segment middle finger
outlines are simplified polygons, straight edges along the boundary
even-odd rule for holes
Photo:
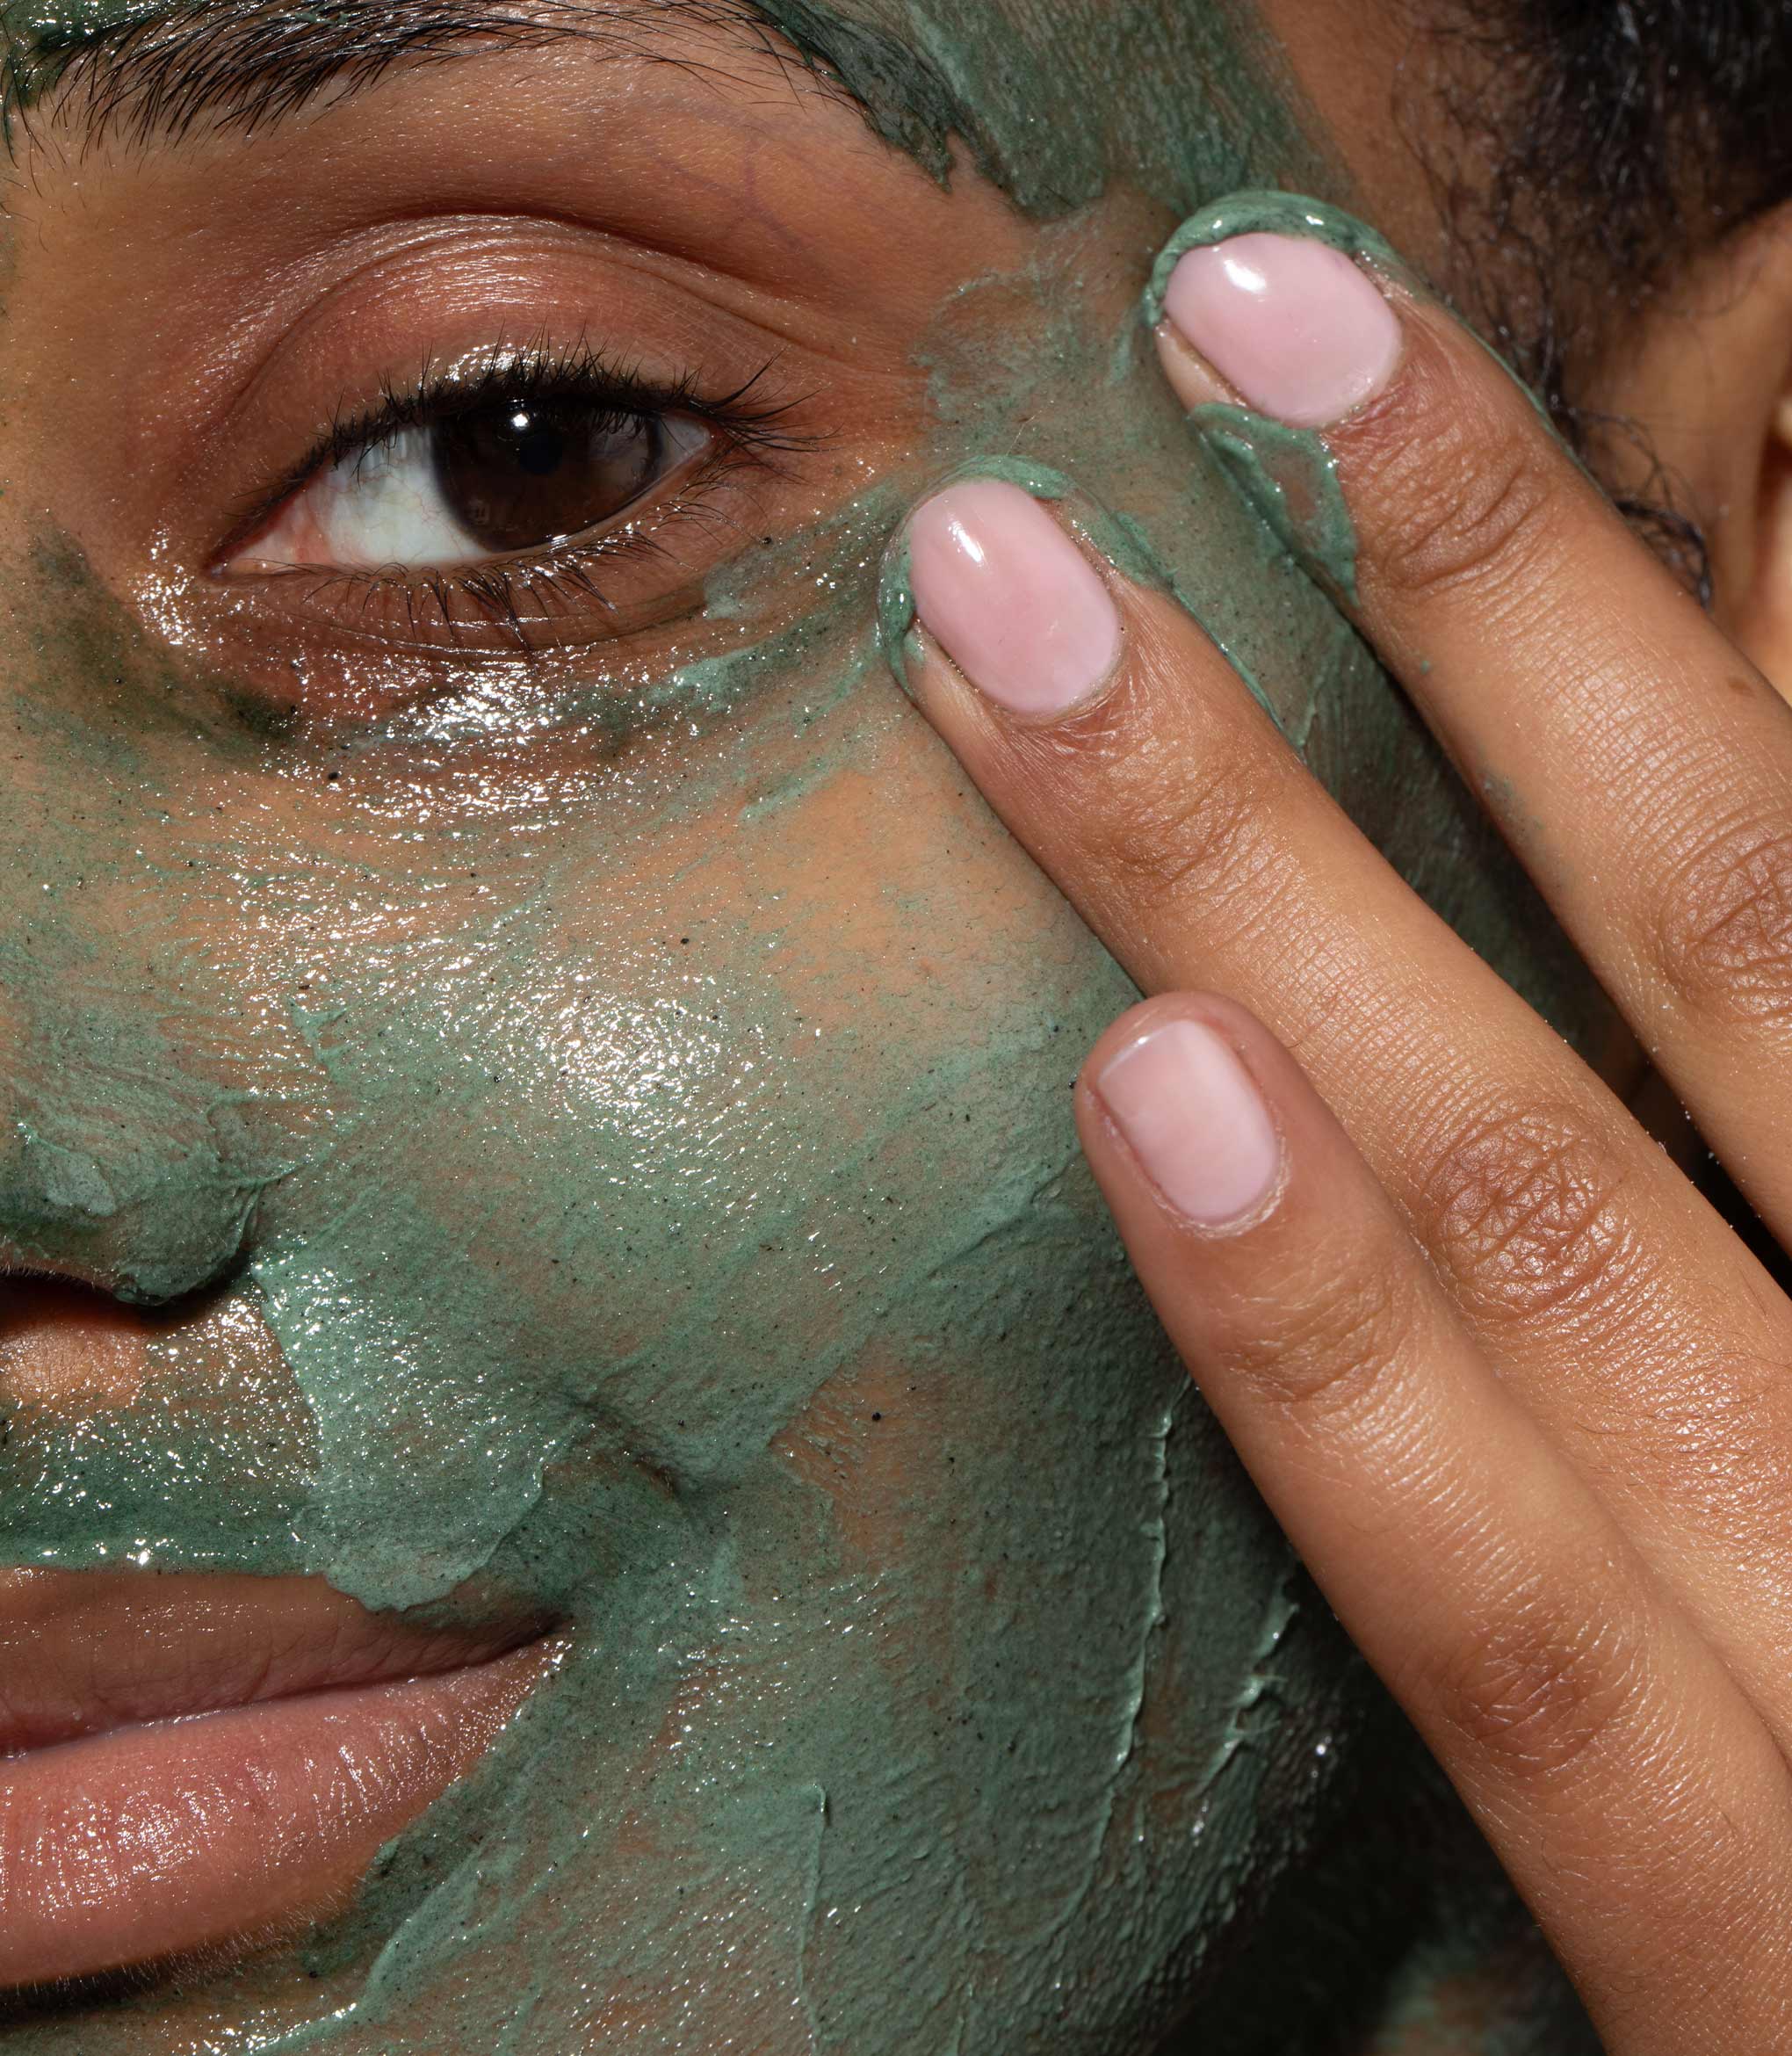
[[[1250,399],[1324,450],[1355,534],[1352,588],[1344,597],[1378,651],[1495,815],[1554,910],[1737,1181],[1783,1241],[1792,1233],[1792,1097],[1784,1090],[1792,1021],[1792,712],[1571,460],[1528,395],[1449,312],[1406,284],[1379,255],[1331,249],[1324,238],[1365,239],[1343,216],[1282,198],[1226,202],[1185,225],[1172,244],[1160,344],[1165,368],[1185,405],[1221,397],[1190,341]],[[1249,447],[1262,417],[1210,408],[1196,415]]]
[[[1771,1691],[1757,1653],[1792,1630],[1792,1397],[1779,1372],[1792,1347],[1784,1303],[1756,1262],[1568,1047],[1409,889],[1306,771],[1214,646],[1170,597],[1129,584],[1017,485],[974,479],[950,486],[920,509],[909,525],[910,577],[923,632],[911,640],[908,684],[993,805],[1145,992],[1218,987],[1254,1011],[1297,1055],[1431,1254],[1476,1336],[1750,1682]]]

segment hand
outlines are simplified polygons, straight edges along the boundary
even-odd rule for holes
[[[1056,511],[1013,485],[984,479],[950,485],[912,518],[909,688],[1003,818],[1148,994],[1096,1046],[1077,1090],[1080,1134],[1140,1274],[1189,1366],[1338,1613],[1429,1741],[1543,1927],[1615,2056],[1766,2056],[1792,2041],[1792,1304],[1606,1086],[1406,887],[1313,781],[1222,657],[1167,596],[1128,583]],[[1792,713],[1623,525],[1504,372],[1434,302],[1358,248],[1283,234],[1196,250],[1174,271],[1160,354],[1186,403],[1228,396],[1322,437],[1357,533],[1353,614],[1476,790],[1496,795],[1505,828],[1551,907],[1770,1231],[1792,1238]]]

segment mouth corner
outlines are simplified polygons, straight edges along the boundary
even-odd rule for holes
[[[562,1668],[572,1643],[567,1629],[483,1609],[476,1629],[376,1615],[318,1582],[110,1572],[33,1574],[0,1582],[0,1675],[29,1678],[0,1705],[0,2020],[131,1990],[170,1962],[218,1966],[300,1934],[347,1903],[381,1849],[477,1765],[538,1689]],[[8,1643],[33,1655],[28,1669],[6,1661]]]

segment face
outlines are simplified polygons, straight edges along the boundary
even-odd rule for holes
[[[66,1900],[13,1984],[260,1940],[242,1958],[17,2013],[19,2052],[587,2050],[1138,2051],[1207,1987],[1217,1946],[1303,1858],[1357,1719],[1361,1686],[1133,1288],[1075,1152],[1068,1084],[1131,986],[986,813],[892,680],[877,631],[887,549],[916,493],[957,466],[1019,466],[1198,615],[1334,791],[1469,937],[1584,1042],[1600,1032],[1591,996],[1353,634],[1181,431],[1136,310],[1153,253],[1181,214],[1231,188],[1283,181],[1410,223],[1413,198],[1352,181],[1349,121],[1319,112],[1268,26],[1211,7],[546,8],[435,44],[423,5],[312,11],[236,68],[257,121],[184,115],[185,16],[14,10],[15,149],[0,376],[0,688],[7,702],[0,972],[6,1057],[0,1246],[16,1277],[0,1336],[0,1520],[16,1674],[99,1618],[188,1664],[258,1634],[409,1635],[403,1662],[217,1746],[222,1763],[270,1762],[252,1806],[208,1757],[201,1805],[129,1724],[63,1714],[86,1799],[36,1794],[41,1832],[0,1841],[0,1900]],[[347,22],[411,52],[295,102]],[[427,1706],[392,1699],[410,1669],[439,1677]]]

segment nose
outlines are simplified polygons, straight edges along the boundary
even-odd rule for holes
[[[8,745],[0,767],[0,1269],[48,1273],[144,1307],[168,1304],[215,1285],[240,1266],[265,1198],[293,1166],[282,1153],[294,1138],[283,1119],[297,1067],[266,1055],[274,1004],[263,1001],[234,944],[257,932],[252,900],[263,884],[264,849],[257,759],[198,714],[163,649],[99,582],[73,539],[33,528],[34,490],[0,494],[0,699]]]
[[[289,1168],[258,1149],[243,1117],[249,1095],[206,1073],[205,1054],[218,1040],[186,1012],[180,993],[160,988],[150,962],[124,938],[47,919],[19,920],[16,902],[0,921],[0,1268],[36,1271],[79,1281],[134,1305],[163,1305],[214,1285],[237,1264],[263,1195]]]
[[[98,1148],[47,1136],[22,1121],[0,1165],[0,1270],[33,1271],[84,1283],[132,1305],[163,1305],[214,1285],[234,1270],[248,1237],[257,1199],[271,1176],[232,1165],[213,1147],[173,1147],[161,1159],[142,1148]]]
[[[231,1124],[200,1104],[190,1082],[167,1073],[139,1095],[119,1091],[96,1104],[80,1104],[82,1095],[102,1089],[89,1066],[68,1067],[49,1094],[32,1092],[30,1111],[15,1111],[0,1162],[0,1268],[42,1271],[82,1282],[134,1305],[163,1305],[216,1284],[236,1266],[261,1197],[285,1167],[257,1163],[248,1148],[232,1148]]]

